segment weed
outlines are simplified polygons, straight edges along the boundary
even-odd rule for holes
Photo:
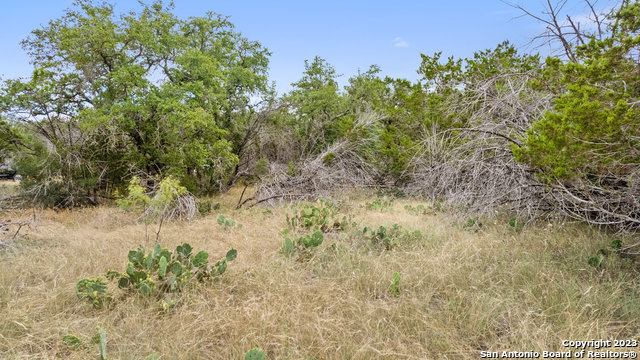
[[[244,360],[266,360],[266,355],[264,351],[258,348],[254,348],[250,350],[245,354]]]
[[[618,252],[622,247],[622,241],[618,239],[612,241],[609,247],[600,249],[599,250],[596,255],[588,259],[588,264],[594,267],[600,267],[604,261],[607,256],[613,252]]]
[[[199,199],[196,203],[199,212],[201,216],[206,216],[210,214],[212,210],[217,210],[221,207],[219,202],[213,202],[213,200],[209,199]]]
[[[383,196],[385,197],[375,199],[374,201],[370,203],[366,203],[365,205],[368,210],[373,210],[383,212],[390,212],[395,202],[393,198],[390,198],[386,196]]]
[[[62,340],[65,345],[74,350],[76,350],[82,348],[83,346],[81,339],[76,336],[72,334],[68,334],[64,336],[63,336]]]
[[[469,217],[463,227],[463,228],[472,230],[477,231],[483,226],[483,222],[479,221],[478,217]]]
[[[221,214],[220,214],[217,219],[217,223],[221,226],[224,231],[235,228],[239,229],[243,227],[243,225],[230,218],[225,217],[225,215]]]
[[[335,153],[331,152],[330,152],[323,156],[322,160],[324,165],[329,166],[334,162],[335,158]]]
[[[292,177],[297,175],[299,171],[298,170],[293,161],[290,161],[288,164],[287,175],[292,176]]]
[[[410,215],[427,215],[428,212],[426,207],[421,204],[420,204],[415,207],[411,205],[405,205],[404,208]]]
[[[393,280],[389,286],[389,290],[391,294],[395,296],[399,296],[400,294],[400,276],[397,272],[393,272]]]
[[[518,219],[514,217],[509,220],[509,226],[515,230],[518,230],[519,228],[519,223]]]

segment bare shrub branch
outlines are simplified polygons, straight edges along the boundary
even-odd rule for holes
[[[379,132],[377,128],[381,117],[371,112],[359,114],[352,131],[354,136],[346,136],[337,142],[330,145],[323,151],[316,155],[309,156],[297,162],[296,169],[289,169],[286,165],[271,164],[271,177],[260,184],[255,196],[246,200],[240,206],[253,201],[252,205],[265,202],[270,203],[277,201],[311,199],[323,196],[328,196],[336,190],[346,188],[355,188],[375,185],[377,171],[370,161],[363,156],[363,149],[370,148],[378,141]]]

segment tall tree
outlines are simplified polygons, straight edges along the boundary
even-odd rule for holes
[[[640,46],[640,2],[624,1],[621,8],[608,19],[609,26],[607,36],[599,39],[596,35],[575,48],[575,61],[564,62],[556,58],[548,58],[544,75],[539,85],[555,94],[554,107],[537,119],[528,131],[522,145],[513,148],[516,159],[533,167],[542,181],[557,190],[556,202],[560,208],[577,218],[602,225],[614,225],[619,228],[637,231],[640,227],[640,165],[640,110],[640,62],[637,57]]]
[[[294,114],[290,125],[297,129],[295,136],[299,139],[298,157],[303,157],[318,151],[336,138],[331,135],[331,128],[337,120],[347,114],[337,82],[337,75],[334,68],[323,58],[317,56],[311,62],[305,59],[305,70],[301,79],[291,85],[295,88],[290,93],[284,96],[284,100],[288,103]]]
[[[269,52],[257,42],[244,38],[225,17],[212,13],[183,20],[172,14],[173,4],[165,5],[159,0],[142,7],[141,11],[118,15],[111,4],[80,0],[60,18],[33,32],[22,44],[32,58],[34,69],[31,79],[7,81],[2,91],[2,110],[30,125],[41,143],[38,160],[28,156],[22,160],[30,171],[25,175],[35,183],[63,187],[60,202],[70,205],[92,196],[99,189],[106,190],[123,185],[134,174],[152,177],[170,174],[180,177],[192,191],[197,188],[211,190],[225,185],[237,163],[240,144],[249,125],[251,113],[250,98],[267,94],[267,72]]]

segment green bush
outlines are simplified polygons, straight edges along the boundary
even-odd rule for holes
[[[128,186],[128,195],[118,200],[117,205],[125,211],[134,211],[140,213],[145,225],[145,234],[146,244],[149,240],[148,229],[148,225],[155,221],[158,221],[158,227],[156,233],[156,241],[160,240],[160,233],[164,221],[170,218],[171,212],[180,206],[178,199],[188,194],[186,188],[180,185],[179,180],[169,176],[160,181],[157,187],[152,191],[148,192],[138,177],[134,177],[130,182]]]
[[[216,202],[215,202],[211,199],[198,199],[196,203],[199,212],[201,216],[206,216],[210,214],[212,210],[218,210],[220,207],[220,203]]]

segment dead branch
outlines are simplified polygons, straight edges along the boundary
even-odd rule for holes
[[[323,196],[329,196],[334,191],[345,188],[353,188],[365,186],[373,186],[376,182],[376,169],[369,160],[364,157],[360,150],[374,144],[377,140],[377,133],[376,128],[379,124],[380,116],[372,113],[361,113],[354,124],[354,136],[345,136],[342,140],[330,145],[321,152],[304,158],[297,162],[294,171],[286,166],[275,164],[271,164],[271,176],[260,184],[254,199],[248,199],[238,206],[242,206],[250,200],[255,200],[255,204],[285,199],[308,200]]]

